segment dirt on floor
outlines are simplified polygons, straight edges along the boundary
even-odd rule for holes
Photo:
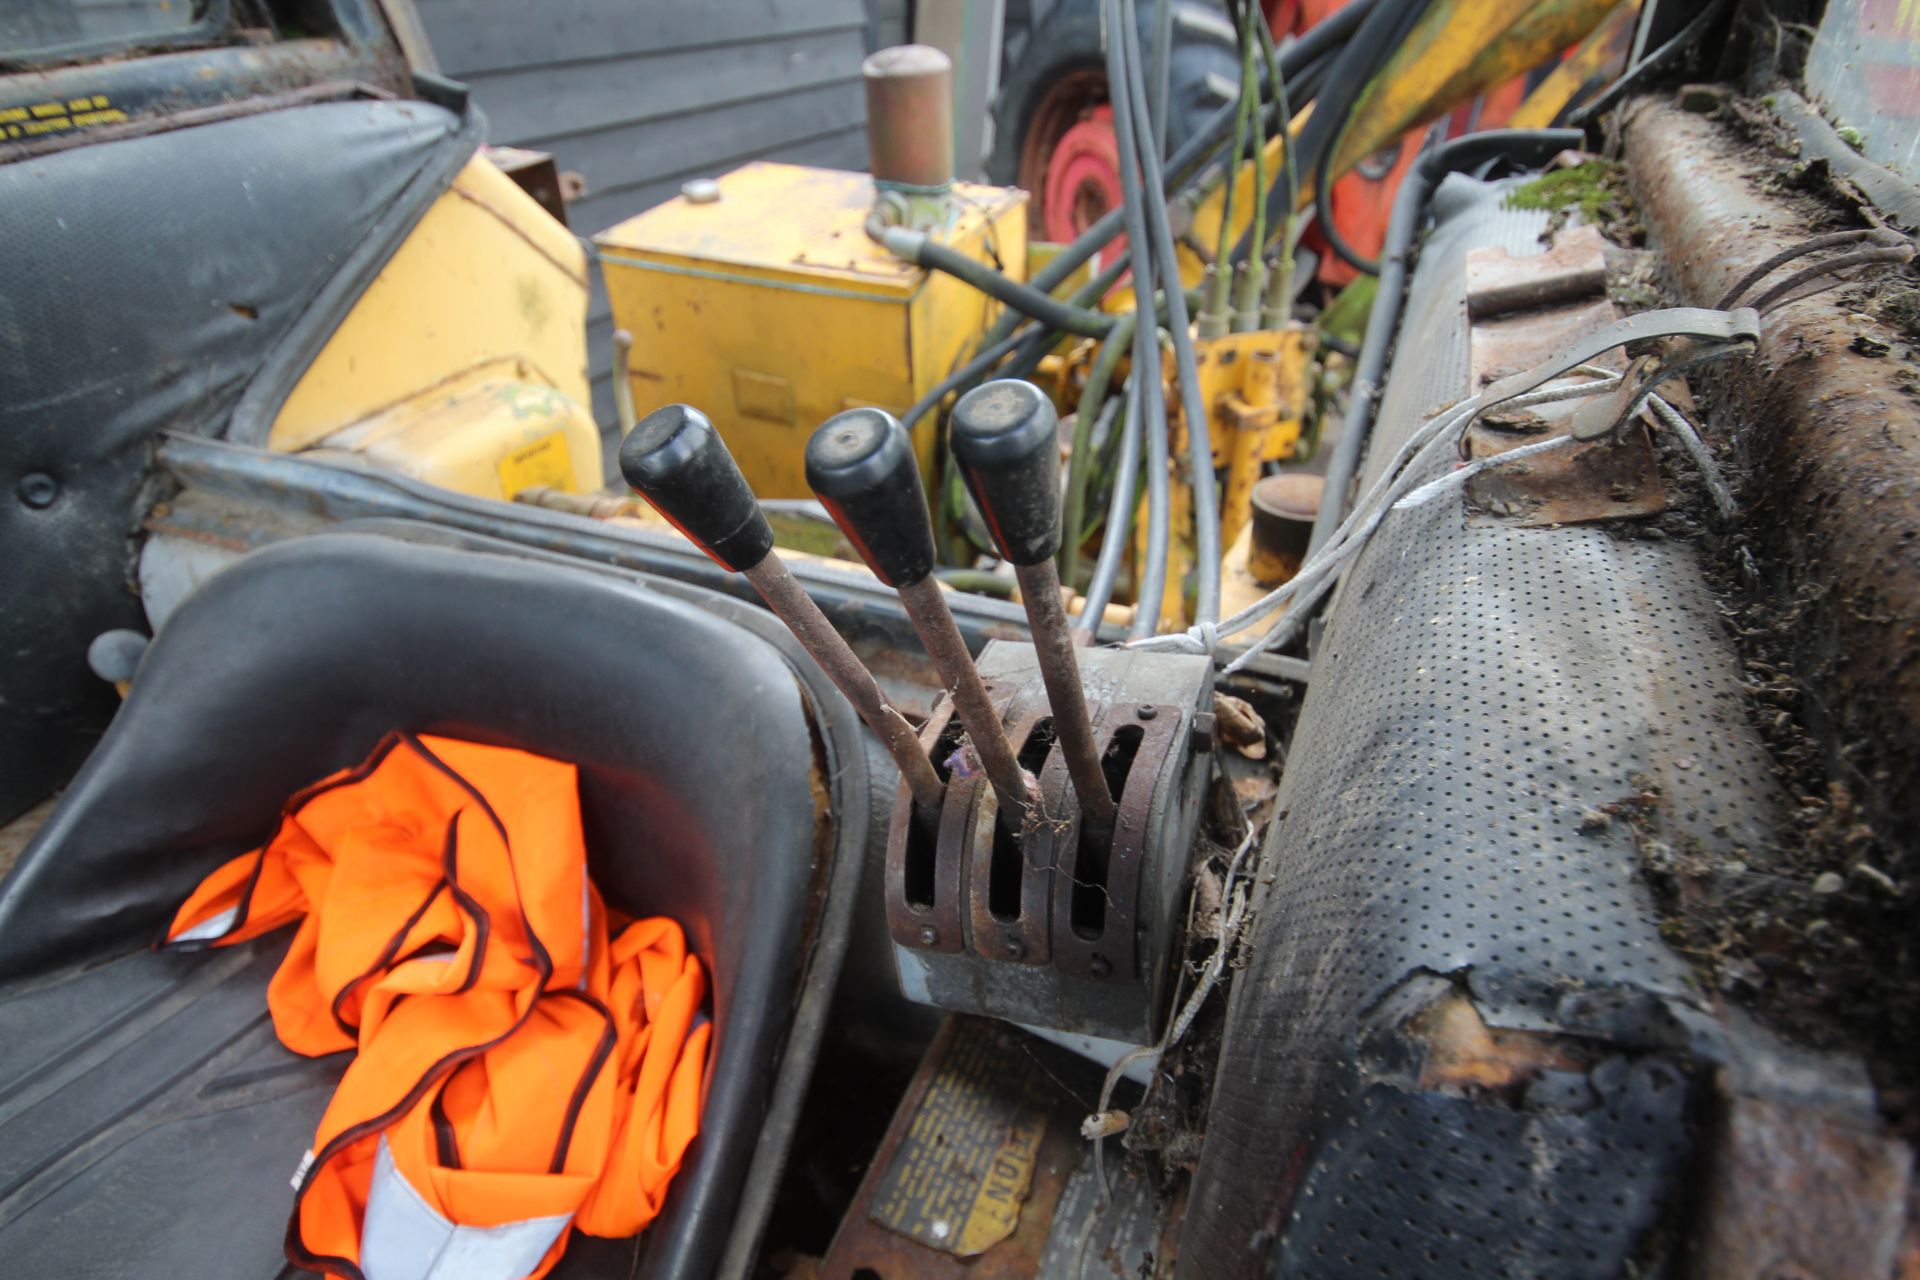
[[[1646,875],[1661,903],[1668,942],[1693,961],[1707,987],[1803,1045],[1858,1054],[1867,1062],[1896,1133],[1920,1137],[1920,857],[1898,815],[1915,810],[1903,783],[1920,748],[1891,688],[1901,667],[1920,660],[1920,620],[1903,602],[1920,564],[1920,454],[1886,412],[1888,392],[1920,396],[1920,286],[1911,270],[1878,270],[1827,296],[1839,306],[1787,307],[1766,322],[1791,342],[1699,386],[1708,438],[1741,505],[1730,520],[1711,507],[1685,455],[1663,438],[1662,463],[1672,505],[1662,518],[1618,527],[1618,536],[1684,539],[1699,547],[1741,657],[1750,717],[1768,746],[1786,819],[1779,840],[1730,862],[1664,839],[1652,781],[1595,819],[1627,822],[1640,838]],[[1755,99],[1721,99],[1712,113],[1721,126],[1712,162],[1748,169],[1761,228],[1791,240],[1866,223],[1858,196],[1821,163],[1801,163],[1791,137]],[[1850,544],[1845,503],[1870,516],[1878,548]],[[1701,279],[1696,263],[1664,272],[1668,299],[1678,299],[1675,277]],[[1885,659],[1883,707],[1861,675]],[[1877,412],[1883,428],[1864,429]]]

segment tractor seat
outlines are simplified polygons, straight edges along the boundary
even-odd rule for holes
[[[819,672],[736,616],[742,606],[681,587],[670,595],[626,574],[361,533],[329,532],[258,550],[202,586],[170,617],[144,657],[118,716],[0,892],[0,1255],[16,1275],[271,1277],[288,1270],[282,1250],[293,1175],[347,1058],[302,1059],[278,1044],[264,992],[291,934],[193,956],[152,950],[185,894],[222,861],[263,841],[294,790],[363,758],[387,730],[401,728],[523,748],[577,764],[592,875],[612,907],[679,920],[710,974],[713,1039],[702,1127],[660,1216],[634,1241],[574,1239],[557,1277],[702,1276],[761,1220],[743,1207],[743,1189],[768,1183],[785,1153],[769,1109],[787,1075],[809,1071],[821,1019],[794,1015],[804,995],[833,980],[848,914],[825,905],[866,836],[837,815],[865,813],[866,759],[846,708],[819,697]],[[817,814],[819,786],[835,801]]]

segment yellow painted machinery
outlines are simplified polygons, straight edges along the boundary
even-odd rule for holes
[[[901,415],[968,355],[998,306],[965,281],[902,261],[871,240],[863,227],[875,202],[874,182],[864,174],[755,162],[687,192],[595,236],[615,323],[633,336],[628,377],[639,413],[679,401],[705,406],[761,497],[807,498],[800,456],[811,429],[842,409],[874,405]],[[1027,262],[1025,193],[957,183],[945,241],[973,260],[1024,279]],[[928,416],[914,439],[923,471],[933,472],[935,422]]]
[[[603,484],[602,450],[590,408],[584,324],[587,301],[586,254],[574,236],[483,153],[474,157],[430,207],[352,308],[288,396],[272,423],[268,446],[278,451],[333,450],[355,454],[372,465],[473,496],[509,499],[531,486],[590,493]]]

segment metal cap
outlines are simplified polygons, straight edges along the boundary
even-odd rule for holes
[[[1061,537],[1058,418],[1050,400],[1032,383],[1004,378],[983,384],[959,399],[951,415],[951,446],[968,488],[987,523],[1001,556],[1018,567],[1049,559],[1057,552]]]
[[[1263,586],[1275,586],[1290,579],[1297,573],[1305,555],[1324,490],[1324,480],[1321,476],[1297,473],[1284,473],[1262,478],[1251,491],[1251,532],[1248,567],[1252,577]]]
[[[750,487],[706,415],[689,405],[673,403],[647,415],[623,441],[618,459],[624,479],[666,518],[724,567],[741,572],[759,563],[773,548],[773,533]]]
[[[936,189],[951,182],[953,173],[953,82],[951,58],[938,49],[924,45],[902,45],[876,51],[861,64],[867,99],[871,173],[877,182]]]
[[[876,408],[858,408],[835,415],[814,432],[805,451],[805,468],[809,485],[874,573],[889,586],[910,586],[927,578],[934,566],[934,552],[929,515],[911,442],[902,424],[891,414]]]

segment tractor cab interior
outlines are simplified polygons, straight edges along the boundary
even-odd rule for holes
[[[671,1276],[712,1271],[764,1212],[826,1018],[822,998],[842,960],[865,841],[869,763],[854,722],[784,632],[732,601],[602,568],[554,565],[507,548],[435,545],[394,529],[299,538],[250,558],[186,602],[140,661],[140,682],[0,898],[0,1020],[4,1035],[0,1248],[20,1271],[59,1276],[138,1262],[149,1273],[260,1277],[279,1270],[287,1184],[346,1056],[303,1060],[278,1045],[261,996],[282,938],[188,956],[153,951],[179,901],[212,866],[257,842],[296,789],[361,759],[396,724],[576,761],[594,881],[616,909],[679,920],[710,975],[714,1039],[700,1143],[673,1186],[668,1208],[639,1241],[582,1240],[558,1274]],[[106,1221],[96,1215],[103,1196],[119,1207]]]

